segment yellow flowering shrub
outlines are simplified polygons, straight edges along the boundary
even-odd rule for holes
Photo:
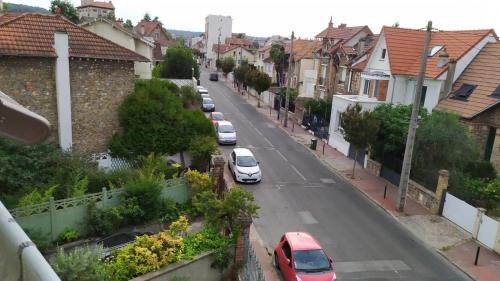
[[[194,170],[188,169],[188,170],[185,174],[185,178],[186,178],[194,193],[199,193],[205,191],[211,191],[213,188],[213,182],[208,173],[203,173],[196,170]]]

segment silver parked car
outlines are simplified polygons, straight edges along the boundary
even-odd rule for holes
[[[210,98],[203,98],[202,104],[201,107],[203,111],[207,112],[211,112],[215,111],[215,105],[214,101]]]

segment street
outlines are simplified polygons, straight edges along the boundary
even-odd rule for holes
[[[433,250],[425,245],[343,179],[334,174],[303,146],[295,141],[245,101],[246,97],[236,94],[221,81],[217,82],[208,81],[208,73],[204,70],[201,75],[201,85],[208,89],[210,96],[215,100],[216,110],[224,113],[226,119],[232,122],[237,132],[237,146],[249,148],[260,162],[263,178],[261,183],[243,186],[254,194],[256,202],[260,207],[258,212],[259,216],[253,221],[257,231],[270,252],[283,233],[289,231],[307,231],[317,238],[327,253],[335,258],[338,280],[471,280]],[[220,146],[227,159],[234,146]]]

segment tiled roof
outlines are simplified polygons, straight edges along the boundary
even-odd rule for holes
[[[392,27],[384,27],[383,31],[387,45],[387,50],[392,75],[407,75],[416,76],[418,73],[420,60],[424,39],[425,31]],[[493,30],[471,30],[469,31],[441,31],[432,33],[431,39],[429,47],[431,48],[438,45],[443,45],[450,57],[458,60],[484,38],[493,32]],[[442,68],[437,67],[440,51],[433,56],[428,58],[427,62],[426,77],[437,78],[447,70],[447,65]]]
[[[316,38],[320,38],[339,39],[346,41],[347,41],[363,30],[366,29],[371,35],[371,32],[368,26],[360,26],[348,27],[344,25],[340,25],[339,27],[334,27],[332,22],[330,21],[328,27],[317,35],[316,34]]]
[[[233,37],[229,37],[225,39],[225,44],[230,45],[234,45],[251,46],[252,44],[252,42],[250,40],[242,38]]]
[[[145,40],[140,36],[138,34],[134,33],[132,29],[123,27],[123,25],[103,17],[99,17],[94,19],[92,19],[81,23],[78,25],[83,27],[86,26],[93,25],[94,22],[101,22],[106,23],[128,35],[136,39],[143,40],[141,41],[147,42],[148,45],[152,44],[149,40]]]
[[[53,47],[54,41],[54,34],[56,30],[64,30],[68,33],[69,43],[69,53],[70,57],[120,60],[135,61],[150,61],[141,55],[120,46],[85,29],[74,24],[62,16],[56,15],[29,13],[23,13],[13,17],[8,15],[0,16],[0,55],[25,56],[48,57],[57,57]],[[1,19],[6,16],[10,17],[9,21]]]
[[[99,8],[115,10],[115,8],[111,1],[107,2],[93,1],[94,2],[77,7],[79,10],[79,8],[90,7],[95,7]]]
[[[490,96],[496,88],[500,86],[500,43],[488,43],[481,51],[465,70],[453,86],[452,92],[458,89],[465,83],[477,86],[471,94],[466,100],[460,100],[450,96],[440,102],[436,109],[439,110],[446,110],[454,112],[465,118],[469,119],[492,107],[500,102],[500,98],[496,98]]]
[[[219,49],[220,53],[224,53],[231,47],[228,45],[224,44],[220,44],[220,45],[216,43],[217,44],[213,44],[212,50],[217,53]]]
[[[298,61],[302,59],[312,58],[313,54],[313,53],[317,48],[321,46],[321,41],[315,40],[307,40],[297,39],[299,40],[294,40],[293,44],[293,48],[294,60]]]
[[[140,36],[145,37],[149,37],[154,38],[155,42],[156,42],[163,46],[169,47],[174,45],[178,43],[174,40],[167,39],[167,33],[162,24],[160,21],[140,21],[134,28],[134,32]],[[159,38],[155,38],[154,33],[154,32],[158,27],[160,31],[164,33],[165,37],[161,36]],[[144,27],[144,33],[143,31],[142,33],[143,29]]]

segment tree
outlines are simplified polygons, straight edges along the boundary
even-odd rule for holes
[[[247,64],[243,64],[239,66],[234,70],[234,77],[237,82],[238,86],[238,89],[240,89],[240,86],[243,85],[245,86],[246,84],[245,77],[247,76],[247,72],[251,70],[250,66]]]
[[[159,20],[159,17],[157,16],[155,16],[153,20],[155,22]]]
[[[203,136],[205,137],[195,138],[190,142],[188,150],[191,154],[193,158],[192,163],[192,167],[198,170],[202,171],[206,171],[210,160],[211,155],[216,151],[218,147],[216,142],[214,138],[210,136]]]
[[[182,100],[184,108],[189,109],[199,108],[202,99],[200,95],[192,86],[188,85],[185,85],[180,88],[179,94]]]
[[[459,116],[449,113],[437,111],[419,124],[416,134],[411,176],[420,183],[429,188],[435,187],[437,182],[437,172],[442,169],[447,169],[450,173],[450,186],[463,184],[463,180],[467,165],[471,162],[479,161],[480,156],[478,146],[466,127],[460,121]]]
[[[134,93],[126,97],[120,106],[118,111],[120,124],[123,130],[121,133],[114,135],[110,141],[109,146],[112,154],[129,159],[135,159],[139,156],[146,156],[153,152],[162,155],[166,153],[174,154],[178,152],[174,143],[177,141],[176,128],[177,120],[183,109],[181,100],[176,93],[178,89],[176,85],[170,82],[156,79],[151,80],[138,81],[135,86]]]
[[[271,45],[270,54],[272,60],[274,64],[274,67],[278,78],[278,82],[280,86],[283,82],[282,76],[284,64],[283,61],[284,61],[285,53],[284,47],[280,44],[275,43]]]
[[[231,57],[227,57],[222,60],[221,65],[222,70],[225,76],[227,76],[228,73],[232,72],[235,66],[235,63],[233,58]]]
[[[74,7],[72,3],[67,0],[52,0],[49,9],[52,14],[56,14],[58,12],[57,9],[58,7],[60,10],[61,14],[69,20],[74,23],[78,23],[80,21],[79,20],[76,8]]]
[[[269,89],[271,85],[271,79],[266,73],[259,71],[257,71],[252,78],[253,79],[252,86],[257,92],[258,94],[258,107],[260,107],[260,99],[261,93]]]
[[[143,18],[143,22],[144,21],[150,22],[151,21],[151,17],[149,13],[147,12],[146,12]]]
[[[123,27],[128,28],[133,28],[133,25],[131,20],[129,19],[127,19],[124,24]]]
[[[165,78],[186,79],[192,79],[193,69],[194,67],[194,76],[199,79],[199,67],[193,57],[192,50],[183,46],[177,46],[175,47],[171,47],[167,49],[167,52],[164,57],[164,61],[162,62],[162,66],[161,77]]]
[[[365,149],[372,141],[376,136],[379,126],[379,121],[374,117],[372,112],[368,111],[364,111],[360,105],[356,103],[354,106],[349,106],[341,115],[341,128],[340,128],[345,140],[355,147],[355,154],[352,173],[353,180],[355,176],[355,168],[358,151],[361,149]]]

